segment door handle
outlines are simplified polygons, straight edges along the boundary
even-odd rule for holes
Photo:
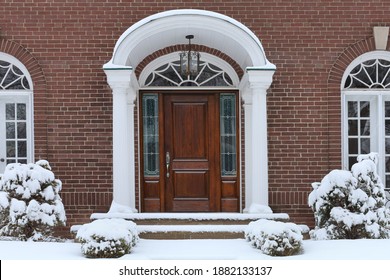
[[[166,152],[166,177],[169,178],[170,174],[169,170],[170,166],[170,153],[168,152]]]

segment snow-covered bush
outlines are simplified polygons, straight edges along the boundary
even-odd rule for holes
[[[12,236],[22,240],[44,240],[51,237],[56,226],[65,225],[66,219],[65,211],[59,193],[62,187],[61,181],[56,179],[48,162],[43,159],[34,164],[25,164],[15,163],[7,165],[5,171],[0,180],[0,235],[7,236]]]
[[[303,238],[300,227],[293,223],[286,223],[275,221],[262,219],[249,223],[249,224],[245,232],[245,237],[254,247],[259,249],[265,254],[273,256],[290,256],[300,252]]]
[[[77,241],[82,243],[81,250],[84,255],[89,258],[117,258],[129,253],[130,253],[131,248],[135,246],[139,239],[135,223],[133,222],[122,219],[103,219],[99,220],[96,220],[90,223],[82,225],[77,233],[76,238]]]
[[[352,166],[352,171],[334,170],[326,175],[320,183],[312,183],[313,189],[309,196],[309,206],[313,209],[315,217],[315,229],[310,232],[311,239],[347,239],[370,238],[389,238],[389,233],[390,212],[385,206],[385,196],[384,187],[376,171],[377,154],[372,153],[367,155],[362,155],[358,157],[358,162]]]

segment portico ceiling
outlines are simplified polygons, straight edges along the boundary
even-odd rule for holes
[[[184,36],[191,34],[195,36],[191,43],[198,45],[203,45],[208,47],[217,49],[231,57],[244,69],[248,67],[255,67],[274,68],[274,66],[267,60],[260,41],[255,34],[242,24],[231,18],[217,13],[200,10],[175,10],[156,14],[148,17],[136,23],[123,33],[117,42],[111,61],[106,64],[104,68],[116,66],[130,66],[134,68],[147,56],[156,51],[169,46],[188,43]]]

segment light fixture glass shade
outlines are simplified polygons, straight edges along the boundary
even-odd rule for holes
[[[195,76],[198,74],[199,70],[199,60],[200,56],[199,52],[191,51],[191,41],[194,37],[194,35],[187,35],[185,38],[189,40],[188,45],[188,50],[181,53],[180,54],[180,74],[183,76],[187,77],[191,76]]]
[[[200,56],[199,52],[189,51],[185,51],[181,53],[180,54],[180,71],[182,76],[195,76],[198,74],[199,70],[199,60]]]

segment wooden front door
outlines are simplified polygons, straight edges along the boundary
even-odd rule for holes
[[[210,94],[194,95],[172,94],[168,94],[164,96],[164,111],[165,115],[164,122],[165,131],[164,135],[165,147],[166,173],[165,206],[166,211],[217,211],[217,207],[218,195],[216,178],[216,164],[215,160],[216,152],[217,140],[215,131],[217,130],[215,119],[215,100],[214,96]]]
[[[141,200],[142,212],[218,212],[222,211],[235,212],[239,211],[238,162],[237,154],[229,164],[235,165],[236,173],[227,174],[220,170],[230,168],[223,164],[221,148],[226,146],[226,141],[221,144],[222,135],[221,120],[221,93],[213,91],[205,92],[201,91],[189,92],[174,91],[164,92],[141,92],[141,147]],[[238,125],[236,120],[230,123],[234,131],[238,131]],[[237,141],[233,142],[227,142],[236,147],[232,149],[238,151]],[[236,100],[233,106],[236,112]],[[235,93],[229,94],[235,97]]]

